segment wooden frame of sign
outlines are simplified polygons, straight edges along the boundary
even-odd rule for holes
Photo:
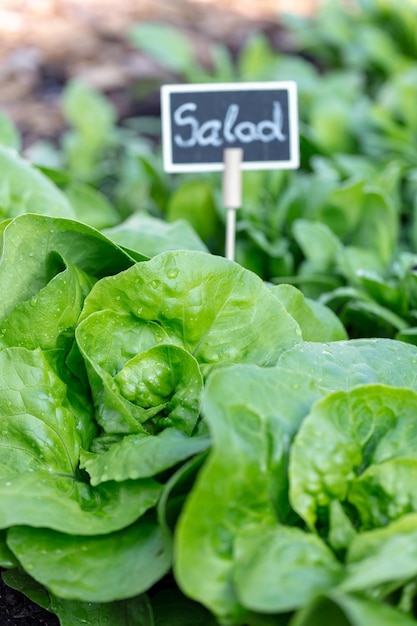
[[[296,169],[299,165],[299,152],[297,87],[294,81],[254,82],[162,85],[161,90],[161,106],[163,161],[165,171],[170,172],[220,171],[224,169],[224,152],[230,148],[241,148],[243,155],[241,165],[242,170],[269,169]]]

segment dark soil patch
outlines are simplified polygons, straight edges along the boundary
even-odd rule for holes
[[[0,622],[1,626],[59,626],[59,619],[53,614],[40,607],[32,602],[25,596],[21,593],[6,586],[0,576]]]

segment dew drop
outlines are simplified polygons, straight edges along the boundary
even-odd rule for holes
[[[167,270],[167,277],[170,279],[175,279],[178,275],[178,269],[174,268]]]
[[[222,353],[224,360],[233,360],[237,358],[239,354],[239,350],[235,347],[233,346],[223,347]]]

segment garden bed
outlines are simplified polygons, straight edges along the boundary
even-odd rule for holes
[[[0,440],[0,560],[3,582],[27,595],[36,605],[5,589],[8,620],[47,619],[40,606],[58,615],[61,626],[220,626],[370,626],[414,626],[417,616],[417,504],[415,494],[417,383],[417,165],[416,156],[417,14],[415,3],[372,0],[352,10],[353,2],[327,5],[315,20],[285,20],[285,29],[265,16],[243,43],[196,39],[197,29],[140,20],[130,32],[128,50],[152,68],[153,91],[137,92],[147,81],[115,83],[85,68],[50,83],[51,103],[59,95],[61,121],[48,138],[0,114],[0,194],[2,254],[0,260]],[[301,160],[298,170],[244,171],[242,206],[236,215],[236,262],[223,258],[225,217],[218,172],[166,175],[161,160],[158,87],[166,78],[192,83],[292,79],[298,84]],[[57,13],[77,7],[76,3],[47,2],[41,6]],[[103,24],[107,51],[115,38]],[[87,10],[83,23],[102,23]],[[209,1],[194,3],[196,9],[215,9]],[[79,53],[87,61],[83,37]]]

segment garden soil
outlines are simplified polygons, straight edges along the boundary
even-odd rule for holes
[[[232,51],[237,52],[249,35],[258,31],[266,32],[281,50],[287,45],[284,32],[279,26],[279,15],[290,10],[302,14],[312,11],[319,0],[116,0],[0,0],[0,108],[8,114],[19,127],[26,146],[39,138],[53,139],[62,131],[64,123],[60,103],[61,90],[68,80],[78,78],[99,89],[112,100],[121,118],[152,113],[159,103],[154,98],[138,100],[134,98],[135,87],[162,75],[168,79],[172,78],[128,43],[126,34],[132,25],[141,21],[161,21],[174,25],[189,36],[194,43],[197,54],[202,63],[208,63],[208,44],[215,41],[227,44]]]

